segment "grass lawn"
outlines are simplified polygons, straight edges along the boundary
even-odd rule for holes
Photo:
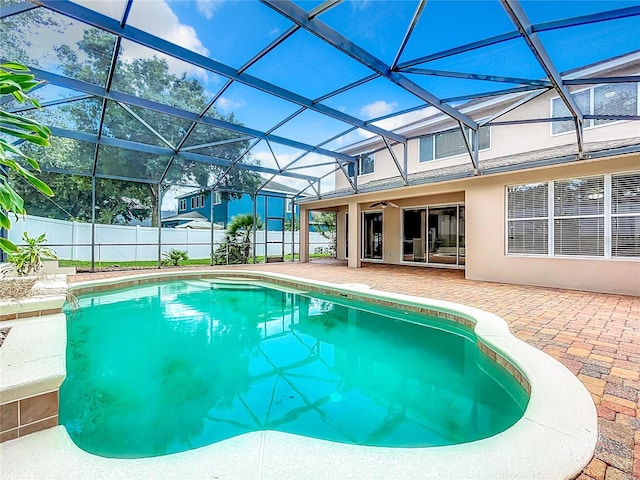
[[[148,261],[109,261],[95,262],[95,269],[108,268],[132,268],[157,267],[157,260],[152,260]],[[91,261],[71,260],[65,260],[61,259],[58,264],[63,267],[75,267],[83,269],[87,269],[91,267]],[[179,266],[200,265],[210,265],[210,258],[207,258],[183,260],[179,262]],[[330,258],[330,254],[311,254],[310,258],[315,259]],[[256,263],[264,263],[265,260],[263,256],[256,256]],[[285,255],[285,261],[291,260],[291,255]],[[295,259],[300,258],[296,253]],[[249,263],[253,263],[251,258]]]

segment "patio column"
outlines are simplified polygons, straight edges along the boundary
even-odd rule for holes
[[[309,262],[309,211],[302,205],[300,205],[300,215],[299,246],[299,258],[300,262]]]
[[[362,249],[361,234],[361,220],[360,222],[361,211],[360,206],[356,201],[348,204],[348,211],[349,215],[348,222],[348,266],[351,268],[360,268],[361,266]]]

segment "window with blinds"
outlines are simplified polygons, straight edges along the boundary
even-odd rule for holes
[[[434,134],[427,135],[419,139],[419,162],[421,163],[437,159],[446,158],[467,153],[467,149],[464,137],[459,127]],[[478,129],[478,147],[480,151],[486,150],[490,148],[490,127],[485,126]],[[471,135],[469,129],[465,127],[466,134],[469,139]]]
[[[559,255],[604,256],[604,177],[597,177],[581,179],[574,179],[554,182],[554,254]]]
[[[607,258],[626,257],[640,258],[640,172],[553,181],[542,183],[508,186],[506,211],[507,229],[507,254],[601,257]]]
[[[632,174],[612,175],[611,185],[611,253],[613,257],[640,257],[640,173]]]
[[[543,183],[530,184],[507,187],[507,210],[508,244],[507,249],[508,253],[527,254],[548,254],[548,183]]]

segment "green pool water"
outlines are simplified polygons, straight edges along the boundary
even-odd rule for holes
[[[452,322],[335,297],[293,293],[256,285],[237,285],[215,281],[196,280],[154,284],[79,297],[79,309],[68,309],[67,377],[60,391],[60,420],[76,444],[86,451],[109,457],[148,457],[184,451],[252,431],[274,430],[350,444],[401,447],[421,447],[455,444],[489,437],[508,428],[522,416],[529,398],[523,388],[506,372],[478,350],[473,332]]]

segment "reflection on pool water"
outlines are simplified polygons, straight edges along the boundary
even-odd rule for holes
[[[456,444],[489,437],[510,427],[522,416],[528,401],[527,393],[513,377],[478,350],[474,332],[454,322],[337,297],[286,291],[259,285],[241,285],[214,280],[191,280],[147,285],[80,297],[78,312],[68,311],[67,377],[61,389],[60,420],[78,446],[90,452],[109,457],[145,457],[184,451],[252,431],[275,430],[344,443],[375,446],[418,447]]]

